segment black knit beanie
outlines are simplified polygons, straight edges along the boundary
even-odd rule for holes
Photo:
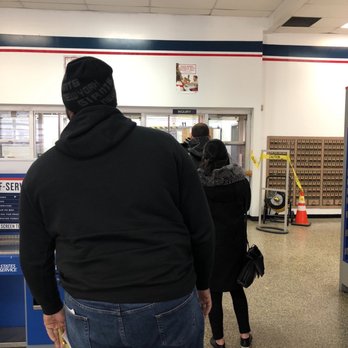
[[[112,75],[113,71],[111,67],[103,61],[93,57],[86,56],[73,60],[67,65],[65,74],[62,83],[62,96],[63,102],[67,109],[75,113],[86,107],[96,105],[108,105],[116,107],[117,103],[116,92]]]

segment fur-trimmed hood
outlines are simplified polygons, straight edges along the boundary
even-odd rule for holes
[[[198,172],[201,182],[203,186],[211,187],[218,186],[223,186],[235,183],[241,181],[245,179],[245,173],[242,167],[234,163],[223,167],[218,169],[214,169],[210,175],[206,175],[203,169],[199,168]]]

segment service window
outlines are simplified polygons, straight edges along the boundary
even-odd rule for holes
[[[134,122],[139,126],[141,126],[141,114],[133,113],[124,113],[124,116],[130,119]]]
[[[172,115],[146,115],[145,119],[146,127],[150,127],[159,129],[164,131],[172,135],[177,141],[181,143],[185,141],[185,139],[189,137],[191,133],[191,129],[193,125],[199,122],[199,115],[193,114],[195,115],[176,115],[170,114]]]
[[[13,158],[18,159],[29,158],[31,157],[30,136],[30,119],[28,111],[0,111],[0,158]]]
[[[192,126],[197,123],[198,123],[199,116],[197,115],[169,115],[170,119],[169,124],[170,124],[169,133],[173,135],[178,142],[183,143],[189,136],[190,138]]]
[[[38,157],[53,146],[58,139],[61,133],[68,123],[69,121],[65,113],[58,113],[54,112],[50,113],[40,112],[35,112],[35,148],[36,156]]]
[[[228,151],[231,156],[233,162],[237,163],[243,167],[245,166],[246,146],[246,127],[247,115],[217,115],[210,114],[209,116],[208,123],[209,127],[213,128],[213,138],[222,140],[225,144]]]

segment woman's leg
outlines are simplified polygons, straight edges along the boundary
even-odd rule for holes
[[[223,320],[223,316],[222,299],[223,293],[221,292],[215,292],[211,291],[212,304],[212,308],[209,314],[209,320],[212,331],[213,337],[215,340],[219,340],[223,339],[224,335]],[[223,342],[221,343],[217,342],[220,344],[223,344]]]
[[[250,328],[249,322],[248,305],[247,299],[245,294],[244,291],[243,287],[240,286],[234,290],[230,291],[231,297],[232,297],[233,305],[238,324],[241,337],[246,338],[249,336]]]

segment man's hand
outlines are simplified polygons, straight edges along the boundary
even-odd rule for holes
[[[204,316],[207,316],[209,313],[211,309],[212,305],[211,297],[210,293],[210,289],[205,289],[207,290],[198,290],[198,294],[200,302],[200,303]]]
[[[54,314],[50,315],[43,314],[43,319],[46,330],[49,337],[54,343],[54,347],[57,348],[64,348],[63,343],[61,340],[59,333],[59,329],[60,330],[62,334],[65,330],[65,318],[64,309],[61,309],[60,311]]]

